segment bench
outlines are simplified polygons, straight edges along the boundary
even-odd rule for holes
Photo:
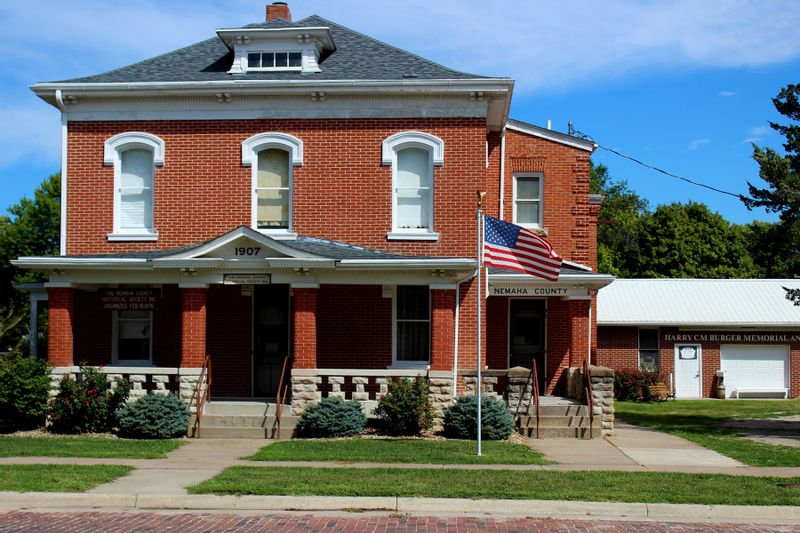
[[[789,388],[748,388],[739,388],[735,389],[735,396],[738,400],[740,393],[751,394],[782,394],[784,399],[788,399]]]
[[[670,389],[668,385],[664,382],[659,382],[648,385],[643,385],[641,388],[641,397],[646,401],[664,401],[668,399],[675,399],[675,394]]]

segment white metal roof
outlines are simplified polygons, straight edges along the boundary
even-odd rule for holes
[[[618,279],[598,291],[597,306],[598,325],[630,325],[748,327],[800,327],[800,308],[787,299],[785,288],[800,288],[800,280],[794,279]]]

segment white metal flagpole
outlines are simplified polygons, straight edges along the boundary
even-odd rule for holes
[[[483,226],[484,220],[482,208],[482,201],[485,193],[478,191],[478,198],[477,223],[477,265],[478,269],[477,282],[477,357],[477,380],[476,385],[477,395],[477,455],[482,456],[481,442],[482,424],[481,393],[482,384],[481,369],[481,341],[482,333],[481,329],[482,305],[482,291],[481,286],[482,274],[483,244]]]

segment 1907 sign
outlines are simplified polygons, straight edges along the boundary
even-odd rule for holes
[[[159,295],[157,290],[151,289],[109,289],[102,292],[101,300],[104,309],[118,311],[150,311],[155,310]]]

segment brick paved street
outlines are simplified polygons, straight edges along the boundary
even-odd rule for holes
[[[335,531],[358,532],[430,531],[453,533],[478,531],[562,533],[618,533],[625,532],[648,533],[756,533],[784,533],[797,531],[797,526],[722,524],[694,524],[659,522],[642,522],[512,519],[486,519],[462,517],[406,517],[367,515],[335,515],[331,516],[274,514],[254,515],[133,512],[42,512],[12,511],[0,514],[0,532],[34,531],[51,532],[94,532],[217,531],[235,532],[256,531],[298,532],[302,531],[331,532]]]

